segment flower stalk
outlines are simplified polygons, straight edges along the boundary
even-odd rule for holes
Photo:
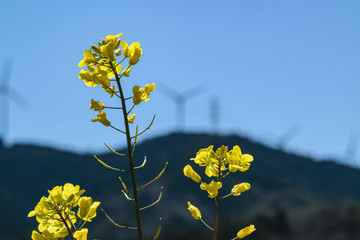
[[[141,217],[138,193],[136,182],[135,172],[133,158],[132,145],[129,124],[127,114],[125,99],[124,95],[120,81],[120,78],[117,73],[115,68],[112,63],[111,61],[110,63],[111,67],[115,75],[116,81],[119,91],[122,107],[123,116],[125,125],[125,129],[128,155],[127,153],[129,163],[130,171],[133,190],[133,195],[135,211],[136,216],[137,228],[138,236],[139,240],[143,240],[143,236],[141,222]]]

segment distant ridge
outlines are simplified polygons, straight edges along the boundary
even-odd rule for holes
[[[152,219],[154,215],[167,217],[168,224],[186,225],[188,220],[186,211],[186,201],[190,200],[204,209],[209,209],[213,204],[208,198],[206,193],[201,191],[198,185],[183,176],[182,169],[187,164],[192,164],[189,159],[195,156],[197,151],[210,145],[217,147],[225,145],[231,148],[235,145],[239,145],[244,153],[249,153],[255,157],[249,172],[236,174],[223,188],[224,193],[229,192],[234,184],[246,181],[252,184],[251,191],[244,193],[243,197],[225,199],[226,203],[222,207],[223,212],[235,219],[234,211],[230,206],[239,206],[242,210],[242,214],[250,214],[260,208],[282,208],[290,210],[312,206],[324,202],[333,204],[340,203],[349,199],[360,201],[360,170],[327,161],[317,162],[310,158],[283,152],[235,135],[224,136],[201,134],[189,134],[175,133],[145,141],[137,146],[135,153],[135,160],[140,166],[146,154],[147,162],[145,168],[137,171],[138,183],[154,178],[163,167],[166,161],[170,163],[163,177],[143,193],[141,197],[145,203],[156,201],[161,185],[165,188],[163,200],[159,206],[144,215],[144,219]],[[121,212],[122,220],[126,221],[130,213],[129,203],[121,196],[121,185],[117,179],[119,175],[103,167],[89,154],[77,154],[66,151],[61,151],[50,148],[23,144],[14,146],[10,148],[4,148],[0,141],[0,204],[6,208],[0,208],[1,221],[0,228],[1,235],[10,240],[17,239],[16,233],[30,234],[30,230],[35,227],[35,219],[29,219],[24,225],[28,211],[33,209],[41,197],[46,194],[48,189],[69,182],[77,184],[88,191],[85,193],[101,201],[104,208],[117,212]],[[99,158],[116,167],[127,169],[127,160],[119,158],[111,154],[102,154]],[[98,224],[95,232],[112,231],[112,226],[104,224]],[[194,168],[204,176],[203,180],[209,182],[200,168]],[[107,221],[99,216],[100,221]],[[129,180],[124,176],[125,181]]]

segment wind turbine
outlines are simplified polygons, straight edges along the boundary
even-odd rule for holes
[[[267,131],[267,133],[273,135],[274,138],[278,138],[278,140],[276,142],[276,146],[277,146],[279,150],[284,151],[286,147],[289,143],[301,130],[301,126],[297,124],[294,124],[288,128],[283,134],[279,135],[272,133]]]
[[[5,145],[8,136],[9,130],[9,113],[10,107],[9,98],[13,101],[18,105],[22,107],[26,107],[27,106],[27,102],[26,101],[15,89],[11,88],[10,83],[10,78],[12,67],[12,61],[8,59],[4,59],[0,80],[0,95],[2,99],[1,108],[0,107],[1,125],[1,137],[0,141],[2,140]]]
[[[159,88],[160,92],[166,96],[175,103],[176,107],[176,132],[180,132],[182,128],[184,131],[186,116],[185,117],[186,112],[185,108],[186,106],[186,101],[199,96],[205,92],[203,91],[204,87],[203,84],[196,86],[185,91],[181,93],[163,83],[159,83]]]

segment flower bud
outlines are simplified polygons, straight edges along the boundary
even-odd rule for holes
[[[191,166],[190,165],[186,165],[183,170],[185,176],[190,178],[194,181],[198,183],[201,181],[201,178],[199,174],[195,172]]]
[[[127,117],[128,119],[128,123],[132,123],[131,124],[134,122],[136,115],[137,114],[133,114]]]
[[[255,231],[256,229],[254,225],[249,225],[249,226],[241,230],[237,233],[237,238],[240,239],[241,239],[245,237]]]
[[[194,218],[197,220],[201,219],[201,213],[198,208],[194,206],[188,201],[188,209]]]
[[[234,196],[238,196],[242,193],[250,189],[251,185],[249,183],[243,182],[245,183],[238,184],[233,187],[231,191],[232,195]]]

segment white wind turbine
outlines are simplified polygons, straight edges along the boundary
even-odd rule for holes
[[[186,113],[186,109],[185,109],[187,101],[196,97],[204,93],[204,88],[203,84],[191,88],[181,93],[163,83],[157,85],[159,85],[159,90],[162,94],[166,96],[175,103],[176,107],[176,130],[177,132],[184,131],[185,129]]]

